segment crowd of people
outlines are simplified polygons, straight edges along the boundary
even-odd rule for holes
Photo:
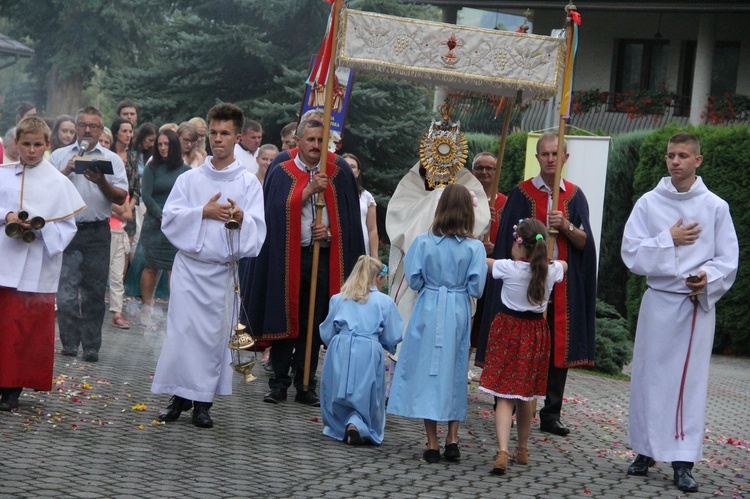
[[[171,423],[190,410],[194,426],[210,429],[213,397],[232,394],[230,336],[242,321],[250,326],[270,377],[264,403],[283,404],[293,384],[297,403],[320,408],[326,436],[354,445],[383,443],[386,414],[423,419],[428,443],[422,459],[428,463],[460,461],[459,425],[467,416],[467,378],[472,348],[476,348],[475,366],[483,368],[478,389],[495,397],[497,453],[490,472],[504,476],[511,464],[530,464],[529,438],[536,400],[542,400],[540,431],[563,437],[571,432],[560,419],[568,368],[594,365],[596,254],[585,193],[558,173],[570,154],[558,158],[558,136],[544,134],[535,145],[540,174],[515,186],[508,197],[496,193],[496,157],[481,151],[448,187],[434,187],[419,162],[404,177],[389,202],[386,225],[392,248],[388,266],[380,261],[374,196],[362,187],[362,164],[355,155],[328,152],[319,110],[281,129],[280,146],[262,143],[263,127],[232,104],[216,104],[206,115],[177,123],[138,125],[138,106],[128,99],[117,106],[117,116],[108,128],[99,109],[89,106],[46,123],[29,102],[19,106],[17,126],[3,139],[5,164],[0,167],[0,213],[7,237],[0,237],[0,376],[0,411],[18,411],[22,389],[51,390],[56,319],[64,356],[99,362],[107,299],[113,327],[128,329],[130,319],[150,328],[160,273],[166,273],[169,290],[165,342],[155,369],[152,392],[172,397],[158,419]],[[638,201],[625,228],[621,257],[633,272],[646,276],[648,285],[638,322],[631,393],[629,440],[637,456],[626,473],[643,476],[656,460],[672,462],[675,485],[684,492],[698,490],[691,467],[700,457],[716,302],[733,284],[738,262],[738,243],[727,204],[708,190],[695,171],[703,162],[697,137],[683,132],[670,138],[665,159],[669,175]],[[125,315],[126,279],[139,283],[140,310],[135,318]],[[317,364],[321,347],[326,347],[318,397]],[[508,450],[514,414],[518,433],[515,452]],[[438,424],[448,424],[441,455]],[[675,407],[675,419],[661,417],[665,407]]]

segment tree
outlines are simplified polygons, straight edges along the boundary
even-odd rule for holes
[[[27,68],[32,81],[43,96],[44,102],[36,102],[50,116],[79,109],[83,89],[96,67],[103,68],[137,63],[142,54],[146,33],[162,20],[160,6],[156,16],[145,15],[154,11],[153,3],[142,0],[121,0],[117,2],[101,2],[97,0],[80,0],[73,2],[62,0],[37,0],[33,5],[15,0],[0,0],[0,10],[10,22],[9,36],[26,39],[36,52]]]

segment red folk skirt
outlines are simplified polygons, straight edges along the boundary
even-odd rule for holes
[[[52,387],[54,356],[55,324],[55,293],[38,293],[20,292],[14,288],[0,287],[0,342],[0,387],[11,388],[20,387],[43,391],[50,391]]]
[[[485,363],[481,376],[479,389],[496,397],[523,400],[544,399],[545,396],[550,354],[550,333],[548,324],[541,314],[515,313],[508,311],[498,313],[493,320],[489,334]]]

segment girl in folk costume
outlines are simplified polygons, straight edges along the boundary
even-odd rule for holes
[[[495,260],[490,258],[486,260],[494,278],[503,280],[501,311],[495,316],[490,329],[485,365],[481,377],[479,389],[494,396],[496,401],[495,417],[498,446],[498,453],[491,473],[501,475],[507,471],[509,441],[513,408],[516,407],[518,441],[514,458],[517,464],[528,465],[528,444],[532,415],[532,400],[538,399],[544,400],[545,395],[550,354],[550,332],[544,314],[550,294],[555,283],[562,281],[568,266],[565,261],[548,261],[547,256],[547,230],[541,222],[527,217],[514,226],[512,253],[512,260]]]
[[[472,236],[474,213],[472,197],[467,188],[457,184],[447,186],[439,200],[431,230],[418,236],[407,251],[404,261],[404,274],[408,285],[419,293],[404,337],[389,398],[388,413],[407,417],[424,419],[428,442],[422,459],[429,463],[437,463],[440,458],[437,421],[449,422],[443,457],[451,461],[459,460],[458,434],[459,422],[467,418],[467,381],[471,310],[471,297],[481,297],[487,274],[484,245]]]
[[[321,390],[321,409],[325,435],[340,440],[345,440],[350,444],[371,443],[377,445],[382,443],[385,426],[385,412],[384,349],[393,354],[397,344],[401,342],[403,320],[395,304],[389,296],[378,291],[385,283],[388,267],[376,259],[362,254],[339,292],[331,298],[328,315],[320,327],[321,340],[328,346],[322,373]]]
[[[4,233],[0,235],[0,311],[0,410],[9,411],[19,408],[19,397],[24,387],[44,392],[51,390],[53,373],[55,325],[55,296],[58,286],[64,250],[74,237],[77,229],[73,215],[87,207],[72,182],[42,156],[49,147],[50,130],[42,119],[34,116],[23,119],[17,126],[15,142],[20,154],[20,162],[0,166],[0,225],[4,225]]]

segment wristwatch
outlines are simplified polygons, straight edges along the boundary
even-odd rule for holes
[[[572,233],[573,232],[575,227],[574,226],[571,222],[568,228],[568,233]]]

